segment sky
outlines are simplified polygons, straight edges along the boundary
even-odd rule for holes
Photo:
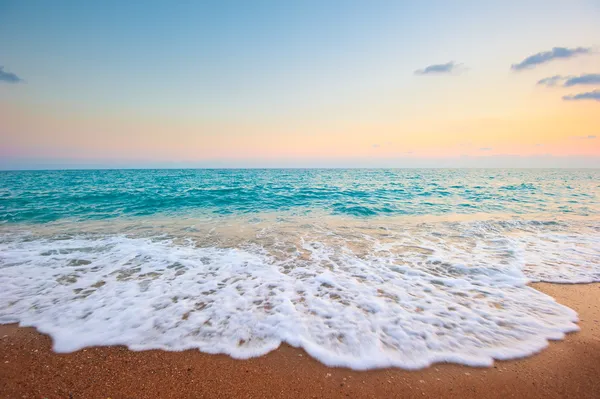
[[[0,169],[158,167],[600,167],[600,0],[417,1],[227,1],[195,2],[139,1],[0,1]]]

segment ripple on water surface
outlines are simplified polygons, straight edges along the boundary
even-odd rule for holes
[[[271,170],[127,170],[0,172],[0,223],[14,223],[23,222],[42,223],[69,218],[85,220],[165,214],[215,215],[272,212],[309,212],[317,210],[332,214],[366,217],[392,215],[429,215],[485,213],[521,214],[542,213],[553,214],[598,215],[599,170],[446,170],[442,169],[354,170]]]

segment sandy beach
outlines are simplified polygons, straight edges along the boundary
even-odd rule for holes
[[[0,1],[0,399],[397,398],[584,398],[600,399],[600,46],[600,1],[554,1],[547,8],[530,1],[243,1],[208,2]]]
[[[342,397],[365,398],[381,397],[492,398],[522,397],[539,398],[596,398],[600,397],[600,284],[572,285],[534,284],[535,288],[547,293],[579,313],[581,331],[568,335],[564,341],[551,343],[547,349],[532,357],[511,361],[497,362],[493,368],[473,368],[449,364],[441,364],[417,371],[390,369],[361,372],[324,366],[299,349],[285,345],[265,356],[248,360],[236,360],[224,355],[207,355],[197,351],[173,352],[153,351],[135,352],[123,347],[90,348],[69,354],[56,354],[51,351],[51,339],[31,328],[21,328],[15,325],[0,325],[0,398],[178,398],[227,398]]]

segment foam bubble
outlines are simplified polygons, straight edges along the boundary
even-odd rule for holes
[[[243,235],[193,227],[198,235],[174,237],[149,233],[126,236],[112,233],[44,234],[2,234],[0,242],[0,322],[33,326],[52,336],[56,352],[69,352],[90,346],[123,344],[134,350],[154,349],[179,350],[194,348],[210,353],[225,353],[237,358],[260,356],[278,347],[283,342],[300,347],[327,365],[366,369],[394,366],[410,369],[425,367],[435,362],[453,362],[476,366],[490,366],[494,360],[526,356],[545,348],[548,339],[562,339],[565,333],[577,330],[577,313],[526,285],[529,280],[576,282],[599,281],[599,241],[593,230],[577,235],[572,227],[520,222],[461,222],[394,224],[292,220],[284,224],[256,224],[250,234]]]

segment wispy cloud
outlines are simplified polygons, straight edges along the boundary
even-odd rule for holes
[[[490,147],[483,147],[479,149],[481,150],[479,151],[491,151],[494,149]]]
[[[573,138],[583,140],[592,140],[597,138],[597,136],[595,135],[589,135],[585,136],[573,136]]]
[[[564,80],[569,78],[564,76],[558,75],[554,75],[556,76],[549,77],[542,79],[537,82],[538,85],[553,86],[555,86],[563,81]]]
[[[574,77],[570,77],[565,81],[564,86],[569,87],[577,85],[583,85],[600,84],[600,74],[585,74],[578,76]]]
[[[562,87],[570,87],[578,85],[595,85],[600,84],[600,74],[584,74],[577,76],[564,76],[558,75],[542,79],[537,82],[538,85],[555,86],[562,83]]]
[[[13,73],[4,71],[4,67],[0,65],[0,82],[13,83],[19,83],[23,81],[20,77]]]
[[[430,65],[424,68],[416,70],[414,73],[417,75],[440,74],[449,74],[460,70],[462,64],[455,63],[453,60],[449,62],[444,64],[436,64]]]
[[[556,59],[567,59],[582,54],[587,54],[592,52],[592,48],[579,47],[575,48],[555,47],[548,51],[541,52],[531,55],[520,62],[511,66],[511,69],[515,71],[532,68],[538,65],[546,63]]]
[[[573,95],[562,96],[563,100],[568,101],[574,101],[591,100],[600,101],[600,90],[593,90],[595,91],[581,93]]]

